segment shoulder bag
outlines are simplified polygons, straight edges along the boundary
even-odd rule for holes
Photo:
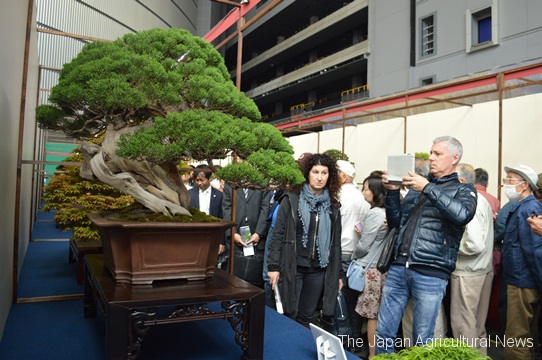
[[[393,256],[395,247],[396,239],[399,229],[404,225],[405,225],[412,215],[416,213],[421,207],[427,198],[422,195],[423,197],[414,208],[410,212],[403,223],[399,228],[391,228],[385,238],[383,242],[385,246],[377,264],[377,270],[383,274],[385,274],[389,269],[391,265],[394,260]]]
[[[359,292],[363,291],[365,284],[365,275],[367,270],[373,262],[385,243],[384,240],[369,262],[366,268],[365,268],[354,260],[349,265],[347,272],[348,283],[348,287]]]

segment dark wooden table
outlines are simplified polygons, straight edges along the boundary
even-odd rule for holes
[[[265,307],[265,291],[217,268],[213,277],[198,281],[176,280],[157,281],[151,285],[134,285],[117,283],[104,265],[103,255],[89,254],[84,257],[85,278],[84,317],[96,317],[98,304],[104,313],[106,323],[105,346],[106,359],[134,359],[138,357],[145,336],[151,327],[164,324],[221,318],[228,318],[233,330],[232,338],[241,348],[243,352],[241,359],[263,359],[263,350]],[[221,310],[211,309],[206,305],[210,303],[221,303]]]
[[[82,284],[84,279],[83,262],[83,257],[88,254],[101,254],[103,251],[101,246],[78,247],[73,239],[70,239],[69,244],[69,263],[77,262],[77,283]]]

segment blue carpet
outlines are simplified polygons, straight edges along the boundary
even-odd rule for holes
[[[104,359],[104,321],[100,314],[95,318],[83,318],[83,300],[70,301],[18,304],[13,306],[7,321],[3,339],[0,343],[0,358],[8,360],[29,359],[52,360],[69,360],[74,359],[97,360]],[[138,360],[169,360],[173,359],[196,360],[238,360],[242,353],[240,347],[234,342],[234,333],[228,321],[224,319],[211,320],[158,326],[151,329],[143,341],[141,354]],[[264,360],[317,359],[315,343],[309,330],[266,307],[264,350]],[[347,359],[359,359],[353,355],[347,352]]]
[[[105,322],[101,313],[95,318],[83,318],[83,300],[70,300],[14,304],[11,308],[0,344],[0,359],[5,360],[34,359],[47,360],[69,360],[73,359],[100,360],[105,358],[104,350]],[[172,359],[203,360],[238,360],[242,353],[241,348],[235,343],[233,330],[229,322],[224,319],[209,320],[152,327],[143,341],[140,360],[168,360]],[[18,282],[18,298],[25,298],[79,294],[84,293],[84,287],[76,282],[76,263],[68,263],[69,241],[32,241],[29,245]],[[264,360],[317,359],[316,349],[311,332],[294,321],[266,308],[264,343]],[[54,223],[47,221],[36,222],[34,230],[34,238],[45,238],[46,234],[55,234]],[[347,353],[348,359],[357,359],[354,355]]]
[[[33,227],[32,236],[32,240],[51,240],[66,239],[66,240],[70,238],[72,233],[71,231],[67,232],[63,232],[56,227],[56,223],[51,220],[39,220],[34,223]]]
[[[76,279],[77,267],[76,263],[68,263],[69,251],[69,241],[39,241],[41,242],[30,241],[28,248],[20,275],[18,285],[18,298],[25,298],[62,295],[81,294],[85,291],[83,285],[78,285]]]
[[[55,213],[54,211],[47,212],[39,211],[38,212],[36,215],[36,221],[51,221],[54,219]]]
[[[103,326],[98,325],[97,319],[85,319],[83,315],[83,300],[71,301],[29,303],[12,305],[6,324],[2,341],[0,343],[0,358],[7,360],[38,359],[51,360],[56,359],[60,360],[65,359],[103,359],[103,347],[104,341]]]

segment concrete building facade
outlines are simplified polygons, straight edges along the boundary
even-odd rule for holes
[[[355,0],[347,1],[291,0],[281,2],[243,33],[242,90],[256,101],[266,121],[282,121],[298,114],[338,106],[353,100],[372,99],[456,79],[474,74],[492,73],[542,60],[542,20],[538,14],[542,13],[542,2],[535,0],[506,1],[502,0],[469,0],[448,2],[436,0]],[[234,78],[236,73],[236,40],[226,45],[225,58]],[[247,16],[247,20],[273,2],[261,1]]]

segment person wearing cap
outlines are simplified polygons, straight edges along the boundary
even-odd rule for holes
[[[533,192],[538,189],[537,183],[538,179],[537,175],[533,169],[525,165],[520,165],[505,167],[506,176],[503,180],[503,190],[508,199],[517,202],[511,209],[506,223],[503,246],[503,264],[504,274],[507,280],[507,323],[504,336],[515,341],[509,341],[504,349],[504,355],[506,359],[535,359],[535,349],[538,345],[537,329],[542,287],[542,236],[532,232],[527,219],[542,212],[542,204],[534,197]]]
[[[349,162],[345,160],[337,160],[337,167],[341,184],[340,200],[341,206],[341,218],[342,228],[341,237],[342,259],[342,269],[345,274],[351,262],[354,249],[359,240],[360,236],[355,232],[357,223],[363,224],[363,220],[371,207],[362,194],[356,187],[354,180],[356,174],[354,166]],[[355,308],[359,292],[351,289],[346,285],[342,291],[346,298],[351,322],[352,332],[353,339],[361,338],[362,317],[355,312]],[[343,283],[346,284],[346,279],[343,279]]]
[[[309,159],[312,155],[312,153],[306,152],[304,153],[303,153],[298,157],[296,161],[300,167],[301,167],[303,163]]]

